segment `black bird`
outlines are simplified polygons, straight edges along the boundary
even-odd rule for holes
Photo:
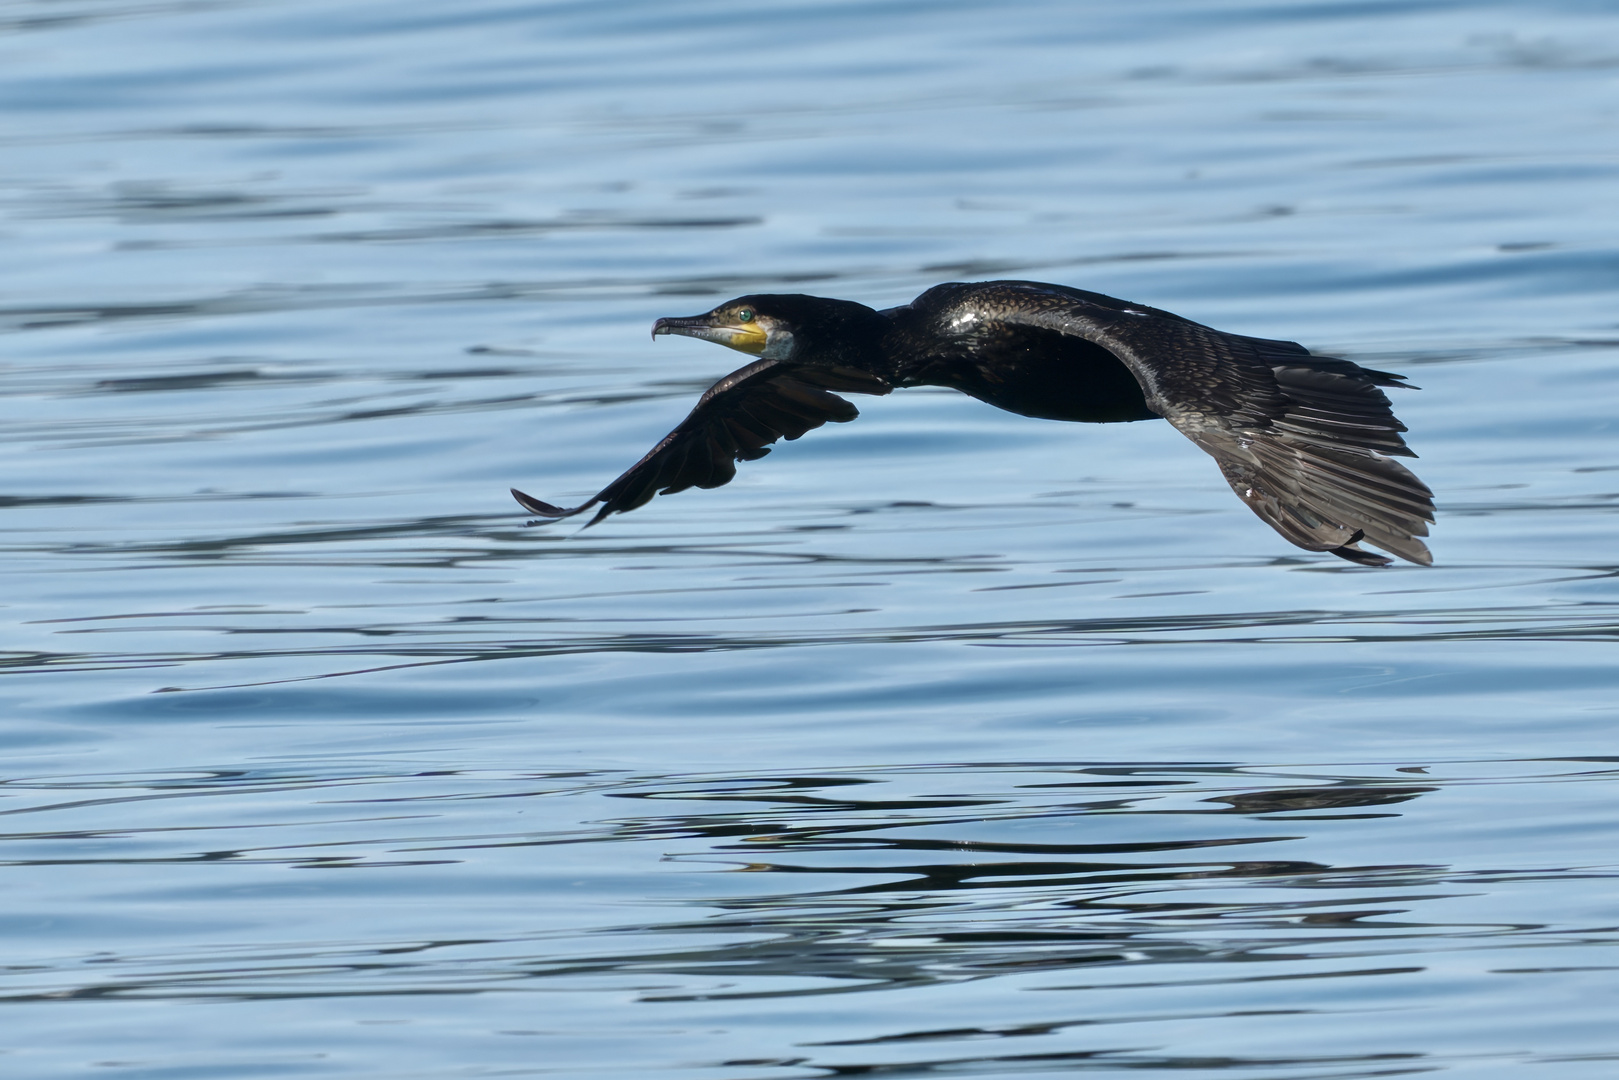
[[[1432,492],[1391,455],[1411,456],[1382,387],[1406,387],[1405,377],[1310,353],[1297,343],[1229,334],[1154,308],[1064,286],[1020,280],[936,285],[906,305],[880,311],[849,301],[790,293],[740,296],[700,316],[658,319],[651,332],[707,339],[759,357],[708,388],[688,417],[638,462],[585,504],[560,508],[513,489],[515,499],[532,514],[556,520],[600,506],[590,523],[643,505],[656,494],[722,486],[735,476],[735,461],[761,458],[778,438],[795,439],[824,423],[853,421],[858,411],[835,391],[882,395],[902,386],[949,386],[1004,410],[1036,418],[1103,423],[1163,418],[1212,456],[1238,496],[1290,543],[1370,566],[1393,561],[1358,547],[1361,540],[1414,563],[1431,564],[1431,555],[1420,539],[1433,519]]]

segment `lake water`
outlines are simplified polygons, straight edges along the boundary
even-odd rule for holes
[[[0,1074],[20,1078],[427,1078],[555,1076],[689,1080],[1073,1074],[1307,1080],[1399,1076],[1611,1078],[1619,1067],[1619,98],[1619,11],[1600,2],[665,2],[14,0],[0,5],[0,392],[4,415],[1,749]],[[1098,427],[1027,420],[939,390],[857,399],[864,417],[783,445],[724,489],[668,497],[594,528],[527,528],[506,487],[577,500],[638,458],[738,356],[697,341],[647,338],[651,322],[749,291],[806,291],[890,306],[942,280],[1060,281],[1408,374],[1423,390],[1395,397],[1439,506],[1433,566],[1372,570],[1291,548],[1234,499],[1208,458],[1164,423]]]

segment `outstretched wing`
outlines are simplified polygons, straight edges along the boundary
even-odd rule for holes
[[[980,319],[1042,328],[1080,337],[1107,349],[1131,371],[1143,389],[1148,405],[1214,458],[1231,487],[1253,511],[1293,544],[1373,566],[1391,561],[1356,546],[1362,540],[1416,563],[1430,565],[1432,557],[1419,537],[1427,536],[1434,509],[1430,489],[1390,455],[1413,456],[1400,434],[1405,430],[1380,387],[1405,386],[1402,376],[1363,368],[1345,360],[1314,356],[1296,343],[1229,335],[1172,314],[1093,293],[1030,282],[994,282],[977,285],[946,285],[917,298],[917,308],[939,291],[932,303],[952,312],[972,309]]]
[[[550,520],[573,516],[600,504],[590,526],[612,513],[632,510],[647,503],[654,495],[722,486],[734,478],[736,461],[761,459],[778,438],[795,439],[828,422],[849,422],[859,415],[855,406],[831,391],[886,395],[893,387],[880,377],[850,368],[797,366],[762,358],[728,375],[707,390],[691,413],[643,458],[587,502],[571,508],[557,507],[512,488],[512,495],[527,511]]]

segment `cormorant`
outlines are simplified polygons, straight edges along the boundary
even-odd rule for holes
[[[1310,353],[1298,344],[1225,333],[1161,310],[1070,287],[1026,281],[939,284],[905,305],[879,311],[854,302],[799,294],[762,294],[739,297],[698,316],[657,319],[652,331],[711,340],[758,358],[709,387],[690,414],[636,464],[583,505],[560,508],[513,489],[515,499],[532,514],[556,520],[600,506],[590,523],[646,504],[655,494],[722,486],[735,476],[735,461],[761,458],[778,438],[795,439],[824,423],[853,421],[858,411],[835,391],[879,395],[910,386],[948,386],[1007,411],[1030,417],[1102,423],[1164,418],[1214,458],[1231,487],[1252,510],[1292,544],[1368,566],[1393,561],[1358,547],[1361,540],[1415,563],[1432,563],[1422,540],[1433,517],[1432,491],[1390,455],[1412,456],[1382,387],[1405,387],[1405,377]]]

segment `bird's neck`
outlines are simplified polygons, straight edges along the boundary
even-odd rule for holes
[[[811,324],[794,330],[794,346],[790,359],[795,362],[823,366],[849,367],[885,376],[890,365],[885,344],[891,324],[887,318],[870,308],[850,302]]]

